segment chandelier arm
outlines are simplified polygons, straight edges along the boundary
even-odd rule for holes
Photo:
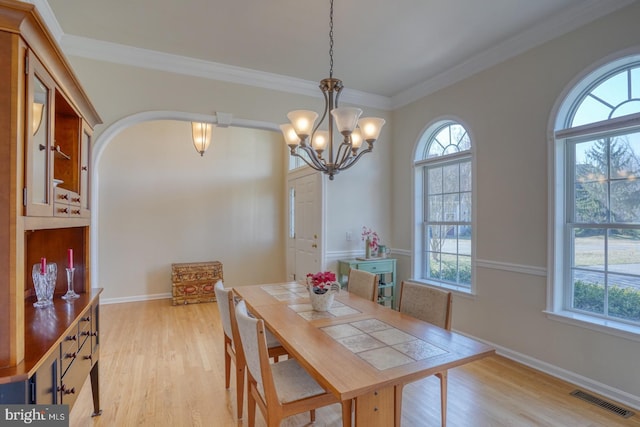
[[[308,166],[317,171],[324,172],[326,172],[328,169],[310,162],[308,160],[306,157],[299,154],[295,152],[294,152],[289,155],[302,159]]]
[[[357,156],[348,158],[351,160],[344,166],[340,165],[340,170],[345,170],[349,168],[357,162],[363,155],[367,153],[372,152],[373,148],[371,145],[370,147],[359,152]]]
[[[344,163],[348,160],[352,149],[351,150],[352,145],[348,142],[346,137],[345,140],[339,145],[338,149],[335,162],[338,168],[341,168]]]
[[[306,158],[297,153],[293,153],[297,156],[301,158],[310,166],[317,170],[322,171],[328,170],[325,165],[321,162],[313,148],[308,146],[301,146],[297,148],[300,148],[308,154],[309,159]]]

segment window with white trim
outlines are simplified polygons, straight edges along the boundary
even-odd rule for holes
[[[467,131],[461,124],[451,120],[441,120],[429,127],[422,136],[417,147],[414,164],[416,171],[416,233],[414,278],[430,283],[469,292],[471,288],[472,278],[472,205],[473,201],[471,140]]]
[[[550,277],[551,297],[549,311],[616,329],[638,331],[640,326],[640,57],[636,56],[615,61],[594,71],[576,85],[564,100],[557,116],[554,145],[555,170],[554,185],[553,265]]]

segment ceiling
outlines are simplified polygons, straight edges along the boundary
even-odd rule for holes
[[[631,2],[625,0],[334,0],[334,76],[343,80],[346,88],[390,101],[386,107],[393,109],[596,19]],[[300,79],[317,87],[317,82],[329,75],[329,0],[47,0],[31,0],[45,16],[48,25],[53,28],[67,54],[83,55],[77,45],[108,46],[111,51],[136,47],[153,54],[171,54],[209,64],[224,64],[248,74],[277,76],[285,86],[288,78]],[[100,48],[96,48],[91,55],[99,55]]]

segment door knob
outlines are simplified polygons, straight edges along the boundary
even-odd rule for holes
[[[315,244],[315,243],[311,245],[313,248],[317,248],[318,247],[317,244]]]

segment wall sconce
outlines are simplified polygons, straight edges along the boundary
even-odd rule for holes
[[[44,103],[34,102],[32,108],[32,129],[33,135],[36,135],[41,125],[42,121],[44,108]]]
[[[192,122],[192,137],[194,146],[197,152],[202,156],[208,148],[211,142],[212,129],[213,125],[210,123]]]

